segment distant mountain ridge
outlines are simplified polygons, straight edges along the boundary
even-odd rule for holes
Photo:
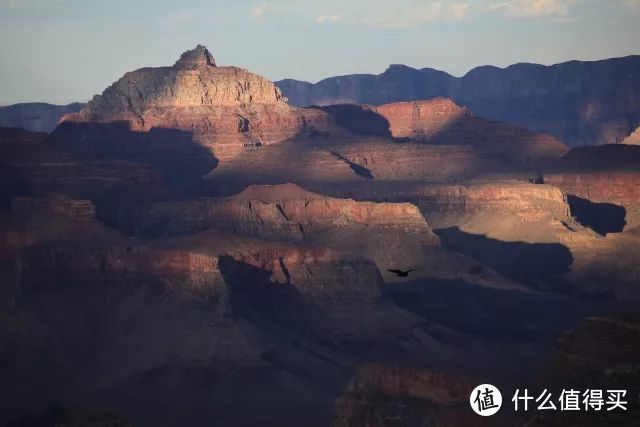
[[[36,132],[51,132],[56,126],[63,115],[80,111],[86,104],[82,103],[73,103],[66,105],[57,105],[36,102],[34,103],[23,103],[0,107],[0,127],[6,127],[21,128]]]
[[[573,146],[623,142],[640,124],[640,55],[586,62],[572,61],[550,66],[522,63],[503,68],[484,66],[475,68],[459,78],[442,71],[429,68],[417,69],[402,65],[391,65],[382,75],[360,74],[331,77],[314,84],[290,79],[275,82],[292,104],[298,106],[349,103],[381,105],[392,102],[446,97],[484,117],[521,125],[535,131],[547,132]]]

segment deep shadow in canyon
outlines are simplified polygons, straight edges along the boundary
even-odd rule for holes
[[[569,205],[572,216],[581,224],[604,236],[610,233],[619,233],[623,231],[626,224],[626,209],[622,206],[611,203],[598,203],[572,195],[567,195],[567,201]]]
[[[329,114],[335,120],[336,124],[357,135],[374,136],[378,136],[388,138],[392,138],[390,127],[388,120],[376,112],[364,106],[355,104],[338,104],[329,106],[315,107],[317,106],[310,107],[319,109]]]
[[[153,128],[148,131],[134,131],[128,122],[88,123],[63,122],[49,137],[49,143],[62,152],[70,155],[72,159],[84,162],[105,162],[104,168],[108,170],[111,162],[125,161],[147,165],[158,174],[161,180],[176,196],[195,196],[199,194],[202,177],[217,167],[218,161],[209,149],[195,141],[192,132],[177,129],[163,128]]]
[[[436,234],[440,237],[443,247],[453,250],[471,257],[489,266],[498,272],[512,278],[520,280],[525,283],[533,283],[543,280],[552,282],[563,274],[568,272],[573,262],[573,257],[570,250],[564,245],[557,243],[541,243],[507,242],[480,235],[465,232],[458,227],[452,227],[444,229],[435,230]]]

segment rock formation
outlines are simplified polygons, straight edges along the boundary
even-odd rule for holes
[[[149,238],[184,236],[211,229],[231,231],[238,234],[270,240],[289,241],[334,248],[345,254],[355,257],[363,256],[374,261],[386,280],[398,280],[386,270],[392,268],[411,268],[415,265],[426,266],[414,276],[453,274],[453,264],[466,262],[439,252],[439,241],[416,206],[406,203],[376,203],[332,198],[309,192],[295,185],[287,184],[278,186],[251,186],[241,193],[227,198],[155,203],[137,207],[103,212],[104,220],[128,234]]]
[[[334,130],[330,133],[313,133],[305,137],[252,150],[217,167],[208,177],[208,181],[219,194],[238,192],[247,185],[256,183],[271,184],[294,182],[322,191],[326,184],[340,186],[349,183],[368,181],[420,181],[437,182],[462,181],[494,174],[524,173],[534,174],[566,153],[567,148],[554,138],[507,125],[482,119],[446,99],[414,103],[401,103],[379,106],[336,105],[322,108],[342,130]],[[247,169],[246,164],[253,164],[255,168]]]
[[[613,210],[617,206],[623,210],[624,227],[630,228],[640,225],[640,194],[637,183],[640,178],[640,147],[625,145],[606,145],[608,146],[581,148],[574,149],[552,167],[545,175],[545,181],[560,188],[567,194],[595,203],[610,203]]]
[[[57,132],[61,139],[71,139],[77,145],[82,136],[91,130],[81,125],[96,123],[105,124],[123,122],[134,132],[148,132],[154,129],[170,129],[188,132],[194,141],[208,149],[217,160],[225,160],[239,154],[248,147],[282,141],[308,129],[325,125],[326,119],[322,113],[316,110],[297,109],[289,106],[278,88],[268,80],[240,68],[217,66],[211,54],[205,47],[198,45],[195,49],[183,53],[173,67],[145,68],[128,73],[99,95],[95,96],[81,112],[63,117],[61,127]]]
[[[427,101],[401,102],[386,104],[375,107],[365,107],[378,114],[387,122],[391,136],[398,138],[408,138],[418,141],[441,145],[469,145],[498,156],[502,156],[525,166],[557,159],[567,152],[567,148],[553,137],[535,133],[503,123],[489,121],[476,116],[468,109],[459,106],[449,99],[436,98]],[[326,111],[340,114],[339,106],[325,108]]]

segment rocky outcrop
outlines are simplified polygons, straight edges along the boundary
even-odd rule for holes
[[[640,147],[625,145],[608,145],[599,147],[583,147],[574,149],[559,161],[544,177],[545,182],[557,186],[567,194],[595,203],[607,203],[623,208],[627,229],[640,225],[640,190],[637,183],[640,178]]]
[[[598,203],[608,203],[620,206],[625,209],[625,221],[628,228],[640,225],[640,190],[637,185],[640,176],[640,172],[611,172],[558,173],[546,176],[547,182],[562,189],[565,193]]]
[[[301,240],[315,233],[343,229],[393,229],[406,232],[430,232],[427,222],[416,207],[410,204],[361,202],[332,198],[309,192],[294,184],[284,184],[277,186],[252,186],[237,195],[222,199],[204,199],[181,202],[160,203],[131,210],[126,209],[115,216],[118,220],[117,228],[125,230],[132,234],[153,236],[161,235],[170,236],[190,234],[211,228],[234,231],[240,234],[269,238]]]
[[[389,122],[391,134],[395,137],[406,137],[419,141],[427,141],[431,143],[447,145],[471,145],[493,154],[507,157],[524,166],[538,165],[542,162],[558,159],[569,150],[563,144],[549,135],[537,134],[504,123],[488,121],[474,115],[467,109],[459,106],[449,99],[437,98],[427,101],[403,102],[382,105],[373,109]]]
[[[95,97],[78,113],[65,116],[57,133],[60,140],[78,148],[92,131],[90,124],[106,124],[120,122],[127,123],[131,131],[148,132],[154,129],[170,129],[188,132],[194,143],[201,145],[220,161],[231,158],[250,147],[282,141],[317,126],[321,127],[327,123],[325,115],[316,110],[297,109],[289,106],[281,92],[273,83],[257,75],[236,67],[218,67],[209,51],[201,45],[192,50],[184,53],[173,67],[145,68],[128,73],[99,95]],[[89,138],[88,144],[97,143]],[[92,151],[100,148],[88,146]]]
[[[496,182],[472,182],[465,184],[425,184],[400,182],[396,183],[380,183],[370,182],[340,186],[325,186],[321,191],[340,197],[351,197],[369,200],[408,201],[416,205],[427,218],[437,224],[451,222],[454,218],[467,217],[479,214],[490,213],[516,217],[526,223],[559,220],[567,220],[570,215],[570,209],[562,190],[550,185],[536,184],[513,180],[504,180]]]
[[[459,104],[469,108],[480,116],[515,124],[537,131],[549,133],[570,146],[617,143],[625,139],[640,124],[640,109],[637,102],[640,85],[639,74],[640,56],[589,62],[574,61],[550,66],[531,64],[517,64],[503,69],[489,66],[475,68],[460,79],[429,68],[418,70],[404,66],[392,66],[380,75],[351,75],[329,78],[314,84],[292,80],[284,80],[276,83],[294,106],[352,103],[381,105],[392,102],[447,97]]]
[[[48,133],[54,130],[60,120],[64,115],[80,111],[86,105],[83,103],[74,103],[66,105],[55,105],[44,103],[23,103],[0,107],[0,127],[15,128],[20,128],[35,132],[44,132]]]
[[[237,195],[220,199],[204,199],[181,202],[158,203],[139,207],[106,212],[105,220],[129,234],[148,237],[189,235],[208,229],[227,230],[241,235],[258,237],[264,239],[294,241],[338,249],[342,253],[374,260],[386,279],[394,279],[386,270],[390,268],[409,268],[413,265],[436,264],[436,258],[429,259],[427,252],[438,248],[439,242],[417,207],[407,203],[390,203],[358,202],[353,200],[332,198],[308,192],[295,185],[288,184],[277,186],[254,186]]]

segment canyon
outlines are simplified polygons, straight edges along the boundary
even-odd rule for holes
[[[0,128],[0,361],[0,391],[12,399],[0,402],[0,423],[21,426],[44,419],[74,425],[89,417],[114,425],[242,425],[369,426],[398,425],[538,425],[539,418],[504,410],[495,424],[475,415],[468,406],[469,391],[486,380],[508,389],[520,384],[557,386],[556,380],[582,373],[581,351],[588,348],[587,365],[604,372],[633,362],[633,353],[616,352],[627,343],[634,352],[637,305],[640,300],[640,195],[638,191],[640,147],[631,144],[568,148],[562,138],[524,128],[517,120],[502,122],[454,99],[404,100],[373,98],[366,104],[338,104],[303,108],[287,101],[288,90],[244,69],[218,66],[209,49],[199,45],[181,55],[174,65],[130,71],[81,109],[65,115],[51,134],[12,128]],[[433,85],[445,85],[448,75],[430,73]],[[630,390],[637,385],[632,375],[625,376]]]

